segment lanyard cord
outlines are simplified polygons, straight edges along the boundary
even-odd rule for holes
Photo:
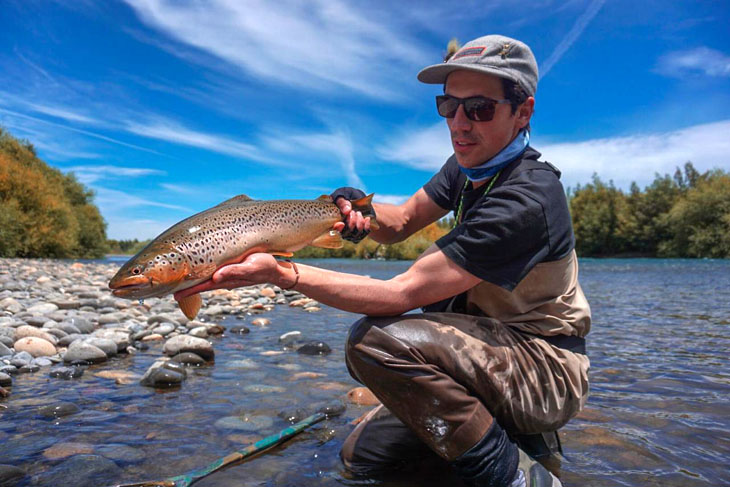
[[[452,229],[456,227],[456,225],[460,223],[464,198],[464,192],[466,189],[469,181],[468,177],[465,182],[464,187],[462,191],[456,217],[452,226]],[[483,194],[485,197],[493,186],[495,182],[501,173],[501,169],[492,177],[487,186]]]

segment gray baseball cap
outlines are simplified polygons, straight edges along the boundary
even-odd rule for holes
[[[487,35],[468,42],[445,62],[424,68],[418,74],[418,79],[422,82],[430,84],[445,84],[448,75],[452,72],[460,69],[486,73],[511,80],[517,82],[531,97],[535,94],[538,81],[538,67],[534,55],[528,46],[522,42],[502,35]]]

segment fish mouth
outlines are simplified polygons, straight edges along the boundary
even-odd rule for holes
[[[152,280],[144,276],[133,276],[118,281],[112,280],[109,284],[109,288],[111,289],[114,296],[123,297],[143,297],[142,295],[151,290],[153,286]]]

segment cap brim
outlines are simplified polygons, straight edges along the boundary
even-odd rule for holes
[[[451,62],[453,63],[443,63],[429,66],[423,69],[418,73],[417,78],[421,82],[429,84],[444,84],[449,74],[457,70],[464,70],[488,74],[518,82],[511,76],[498,68],[487,66],[471,64],[462,64]]]

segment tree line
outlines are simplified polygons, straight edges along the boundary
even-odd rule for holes
[[[670,176],[656,174],[653,182],[642,190],[634,182],[628,191],[624,191],[594,175],[591,182],[567,191],[576,238],[576,249],[580,257],[622,256],[730,258],[730,174],[720,169],[699,173],[689,161]],[[133,255],[150,241],[106,239],[106,222],[93,202],[94,193],[78,181],[73,174],[60,172],[39,159],[32,143],[14,138],[0,127],[0,257],[98,258],[108,253]],[[435,241],[449,231],[454,220],[450,217],[428,226],[401,243],[386,245],[367,239],[356,245],[346,241],[343,248],[334,250],[308,247],[296,253],[297,257],[325,258],[330,257],[354,258],[415,259]]]
[[[635,256],[660,257],[730,258],[730,173],[716,169],[699,174],[690,161],[681,168],[677,168],[673,176],[656,174],[653,182],[642,190],[634,182],[627,193],[615,187],[612,182],[606,183],[594,174],[592,182],[569,191],[569,203],[576,239],[576,250],[579,256]]]

